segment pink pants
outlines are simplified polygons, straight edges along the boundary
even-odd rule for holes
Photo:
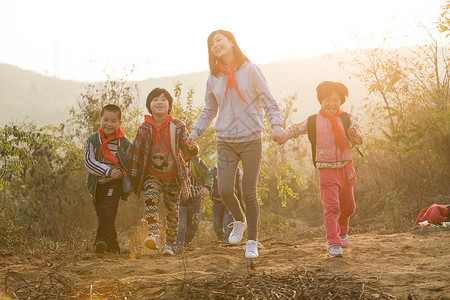
[[[356,183],[356,176],[353,164],[353,162],[349,162],[342,169],[319,169],[321,199],[324,211],[324,224],[328,245],[341,243],[340,236],[345,236],[348,232],[349,217],[355,212],[355,203],[353,190]]]

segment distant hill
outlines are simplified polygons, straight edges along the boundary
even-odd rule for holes
[[[69,116],[69,110],[74,104],[88,83],[78,81],[64,80],[46,76],[10,65],[0,63],[0,126],[12,122],[21,121],[27,117],[41,125],[48,124],[56,125],[66,120]],[[342,81],[349,87],[350,95],[348,102],[344,106],[344,110],[352,104],[358,104],[367,93],[360,81],[348,79],[348,74],[339,68],[337,62],[324,56],[305,59],[292,59],[266,64],[260,66],[276,99],[282,98],[297,93],[298,99],[297,106],[299,110],[296,117],[303,118],[310,114],[315,113],[319,108],[315,93],[315,88],[320,81],[329,79]],[[154,78],[139,81],[138,85],[141,96],[140,103],[144,107],[146,96],[150,90],[157,86],[172,90],[175,82],[182,81],[184,90],[192,86],[195,90],[194,101],[195,105],[203,105],[203,100],[208,72],[204,71],[168,77]]]
[[[21,69],[17,67],[5,64],[0,64],[0,124],[2,125],[12,121],[21,121],[27,116],[31,119],[36,121],[40,124],[56,124],[65,120],[68,115],[68,110],[82,90],[86,83],[74,81],[62,80],[52,77],[48,77],[35,72]]]

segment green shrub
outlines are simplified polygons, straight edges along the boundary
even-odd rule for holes
[[[262,210],[260,215],[259,222],[259,228],[258,233],[259,231],[260,238],[267,237],[278,233],[287,231],[296,227],[296,223],[293,219],[288,219],[279,214],[276,214],[270,211],[266,211]]]
[[[389,229],[397,230],[404,229],[408,224],[408,219],[406,216],[407,209],[402,202],[403,191],[394,191],[387,194],[384,199],[384,203],[385,203],[382,215],[386,226]]]

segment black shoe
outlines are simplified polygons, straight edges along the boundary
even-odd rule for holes
[[[95,253],[100,254],[104,254],[107,249],[107,245],[106,243],[102,241],[99,241],[95,243],[94,247]]]

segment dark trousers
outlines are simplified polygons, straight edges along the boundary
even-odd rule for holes
[[[219,200],[213,198],[213,228],[217,237],[219,240],[228,241],[228,238],[233,228],[228,227],[230,223],[234,221],[233,217],[227,208],[224,204],[223,201]]]
[[[177,245],[181,246],[185,244],[191,243],[198,229],[200,219],[200,215],[202,200],[201,196],[194,199],[189,199],[187,202],[181,201],[179,207],[179,213],[178,234],[176,240]]]
[[[95,201],[94,203],[98,221],[97,235],[96,236],[95,243],[102,241],[107,244],[107,251],[111,252],[115,252],[119,251],[119,247],[117,239],[117,233],[115,229],[115,222],[119,201],[122,191],[121,179],[116,180],[103,184],[98,184],[96,190]]]

